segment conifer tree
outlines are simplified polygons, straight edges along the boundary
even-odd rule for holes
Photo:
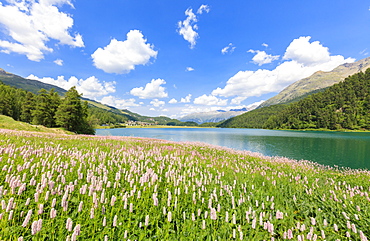
[[[33,123],[38,125],[42,125],[48,127],[55,127],[56,125],[55,119],[55,115],[57,107],[58,106],[60,101],[59,97],[53,88],[48,93],[45,89],[41,89],[38,94],[36,98],[36,104],[35,109],[32,113],[33,117]]]
[[[82,104],[80,99],[81,95],[77,91],[75,87],[73,87],[67,91],[64,98],[58,108],[56,114],[56,124],[68,130],[80,134],[95,134],[95,131],[92,126],[89,125],[87,121],[87,104]]]
[[[21,108],[21,117],[20,115],[21,121],[22,121],[30,123],[32,120],[32,113],[35,107],[35,95],[31,92],[27,92],[27,93],[25,97],[24,102]]]

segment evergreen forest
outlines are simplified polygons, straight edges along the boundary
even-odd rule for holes
[[[89,120],[95,119],[91,114],[89,115],[88,105],[86,101],[82,102],[80,98],[81,96],[74,87],[66,92],[64,98],[61,98],[54,89],[47,91],[45,89],[41,89],[36,96],[31,92],[5,85],[0,82],[0,114],[12,117],[15,120],[21,121],[37,125],[42,125],[48,127],[62,127],[67,130],[80,134],[94,134],[95,132],[93,125],[94,123]]]
[[[217,126],[221,127],[244,128],[286,129],[312,129],[335,130],[370,130],[370,69],[366,69],[365,73],[361,72],[348,77],[343,81],[325,89],[324,91],[310,95],[298,101],[289,104],[279,105],[275,105],[254,110],[228,120]]]

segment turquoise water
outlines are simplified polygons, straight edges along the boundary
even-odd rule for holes
[[[100,129],[96,130],[96,135],[128,136],[145,137],[177,141],[205,142],[210,144],[227,147],[240,150],[247,150],[261,153],[268,156],[282,156],[299,160],[303,159],[313,161],[325,165],[355,168],[363,168],[370,169],[370,133],[338,132],[306,131],[286,131],[254,129],[229,129],[207,128],[166,128],[121,128],[119,129]]]

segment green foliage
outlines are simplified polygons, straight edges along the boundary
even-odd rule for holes
[[[52,88],[48,93],[45,89],[41,89],[38,94],[35,101],[35,108],[32,112],[33,119],[32,123],[38,125],[42,125],[48,127],[56,127],[55,116],[56,110],[58,107],[60,102],[60,98],[58,94]]]
[[[64,98],[58,108],[55,115],[57,125],[62,127],[69,131],[71,131],[80,134],[95,134],[94,128],[88,123],[87,118],[87,103],[82,104],[80,99],[81,95],[77,91],[75,87],[73,87],[67,91]]]
[[[30,123],[32,120],[32,112],[34,111],[35,95],[31,92],[27,92],[22,105],[21,108],[21,113],[20,120],[25,122]]]
[[[95,106],[90,104],[89,106],[88,113],[88,119],[94,123],[94,125],[112,124],[123,123],[129,120],[135,120],[135,118],[133,118],[128,115],[119,112],[115,112],[115,110],[114,109],[110,110],[99,108]]]
[[[286,108],[286,105],[274,105],[272,106],[264,107],[250,111],[238,116],[229,119],[217,125],[217,127],[228,128],[264,128],[264,126],[267,120],[272,116],[277,114]]]
[[[9,116],[16,120],[19,120],[22,113],[22,107],[23,101],[26,94],[26,92],[22,90],[13,88],[6,85],[0,82],[0,114],[4,115]]]
[[[201,124],[200,123],[199,127],[216,127],[221,123],[223,122],[215,122],[217,123],[213,122],[206,122]]]
[[[323,92],[311,95],[295,103],[290,104],[288,107],[276,115],[271,116],[264,127],[274,129],[325,129],[336,130],[341,129],[360,130],[370,130],[370,70],[368,68],[365,73],[359,73],[349,77],[344,81],[334,85],[328,88]]]

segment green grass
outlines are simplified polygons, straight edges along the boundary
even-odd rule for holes
[[[144,138],[84,136],[5,130],[0,131],[0,240],[16,240],[21,237],[25,240],[65,240],[69,238],[79,240],[270,240],[282,240],[292,234],[294,240],[304,237],[308,240],[361,240],[361,235],[369,237],[370,208],[369,204],[370,172],[360,170],[340,170],[304,161],[264,157],[254,153],[238,151],[199,143],[180,143]],[[26,220],[27,212],[32,212],[30,219]],[[42,222],[42,227],[37,228],[37,222]],[[55,218],[49,215],[56,210]]]
[[[55,133],[59,133],[74,134],[72,133],[67,131],[60,128],[49,128],[39,125],[32,125],[24,122],[16,121],[12,118],[7,116],[1,115],[0,116],[0,129],[7,129],[25,131],[44,132]]]

